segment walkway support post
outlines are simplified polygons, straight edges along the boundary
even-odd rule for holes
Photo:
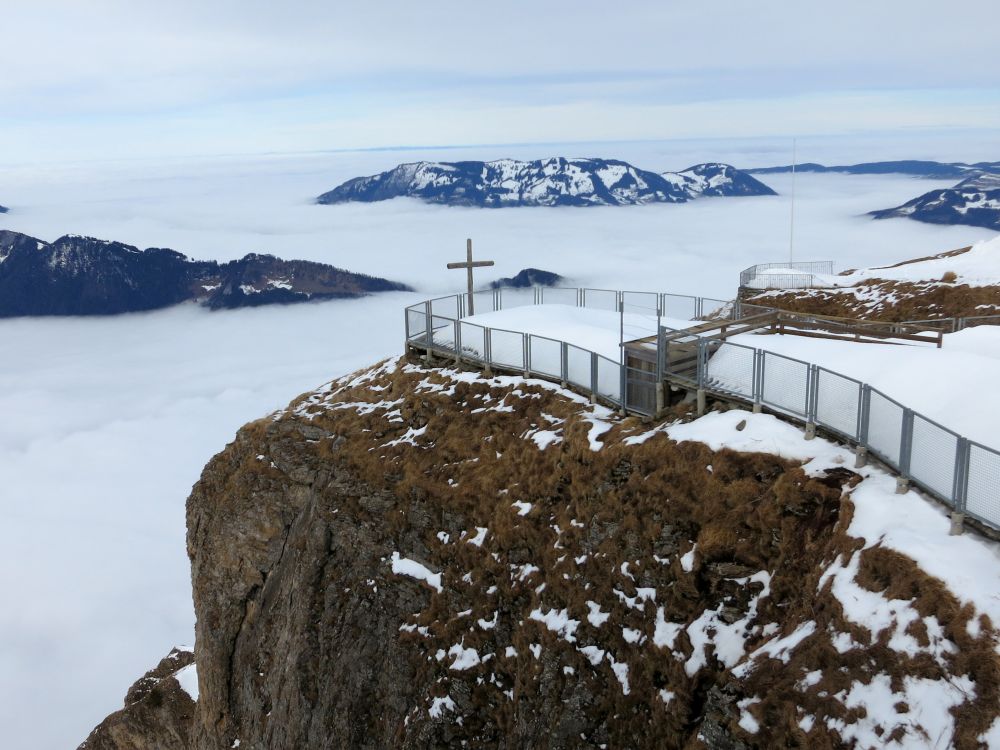
[[[595,352],[591,352],[591,403],[597,403],[598,395],[598,356]]]
[[[433,329],[432,324],[432,306],[431,301],[424,302],[425,312],[425,343],[426,349],[424,359],[425,363],[429,364],[432,360]]]

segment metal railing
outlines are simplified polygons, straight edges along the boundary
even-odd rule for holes
[[[536,334],[480,325],[466,320],[469,307],[468,294],[449,295],[408,306],[405,312],[406,346],[493,369],[508,370],[565,384],[626,412],[650,416],[657,410],[648,397],[649,389],[668,381],[774,411],[813,428],[818,428],[879,458],[896,473],[958,512],[1000,530],[1000,451],[968,439],[900,403],[870,385],[817,365],[765,350],[713,338],[705,338],[660,326],[662,318],[741,320],[740,303],[693,296],[594,289],[536,288],[516,291],[502,289],[475,293],[474,306],[477,314],[527,305],[563,304],[592,309],[647,316],[655,327],[656,361],[655,371],[639,370],[582,347]]]
[[[649,390],[662,380],[659,372],[652,373],[625,365],[622,356],[616,361],[596,352],[565,342],[534,334],[467,322],[470,308],[480,314],[529,305],[556,304],[613,312],[621,315],[623,338],[656,337],[663,317],[687,320],[733,316],[736,307],[729,301],[695,296],[588,288],[534,287],[526,289],[504,288],[473,293],[471,304],[468,293],[435,298],[406,307],[405,315],[407,345],[479,364],[485,367],[514,371],[559,382],[583,391],[593,398],[629,412],[650,416],[655,412],[655,400],[649,398]]]
[[[876,456],[898,474],[964,516],[969,516],[994,529],[1000,529],[1000,452],[969,439],[902,404],[872,386],[820,366],[768,351],[733,343],[704,339],[692,342],[697,349],[697,368],[692,379],[690,369],[678,370],[678,379],[705,391],[750,404],[764,406],[809,426],[817,427]],[[666,378],[672,379],[671,361],[665,356],[661,367]]]
[[[789,262],[756,264],[742,271],[740,275],[740,286],[755,289],[800,289],[827,286],[817,282],[816,275],[823,274],[828,276],[833,274],[833,261]],[[773,273],[778,270],[795,272],[793,273]]]

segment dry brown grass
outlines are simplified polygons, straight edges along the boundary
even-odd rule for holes
[[[858,299],[849,291],[832,291],[820,289],[792,290],[782,293],[769,292],[767,297],[753,290],[741,290],[741,300],[795,312],[893,322],[1000,314],[1000,286],[971,287],[965,284],[956,286],[957,274],[952,271],[945,272],[939,281],[905,282],[880,279],[876,267],[871,277],[853,286],[867,298],[880,297],[882,301],[874,305],[864,299]],[[964,247],[934,255],[902,261],[882,268],[891,269],[926,261],[959,256],[969,251],[972,247]],[[853,268],[841,274],[855,273]]]
[[[944,286],[936,282],[924,283],[898,282],[873,279],[857,285],[862,291],[879,295],[884,301],[873,306],[857,299],[852,293],[815,289],[760,296],[754,293],[746,296],[746,301],[796,312],[893,322],[1000,314],[1000,286],[971,287],[965,284]]]
[[[877,547],[863,551],[858,584],[891,598],[910,600],[923,617],[935,616],[957,650],[943,666],[925,657],[907,658],[847,619],[828,587],[819,591],[820,574],[837,556],[854,554],[862,543],[845,535],[853,508],[846,493],[859,478],[845,468],[810,478],[798,466],[772,455],[713,451],[698,443],[674,443],[661,434],[636,447],[622,444],[621,438],[647,428],[625,419],[606,432],[602,451],[591,451],[580,406],[542,388],[522,385],[523,399],[484,379],[456,385],[454,395],[414,391],[421,380],[450,385],[443,374],[395,372],[379,377],[379,393],[362,386],[335,395],[334,403],[403,398],[401,423],[389,422],[380,410],[364,416],[353,409],[319,411],[309,423],[348,439],[334,452],[331,439],[308,444],[323,460],[341,462],[374,487],[391,489],[399,504],[384,520],[388,538],[402,547],[414,513],[427,514],[453,541],[442,545],[430,531],[421,539],[433,568],[444,571],[445,591],[411,621],[429,627],[431,636],[399,635],[428,656],[457,642],[495,656],[484,669],[460,675],[432,657],[424,661],[421,683],[435,688],[466,681],[476,712],[465,724],[468,738],[499,737],[516,721],[517,705],[532,706],[549,694],[584,690],[595,696],[587,714],[616,748],[646,737],[650,747],[696,747],[708,692],[716,685],[762,700],[753,710],[762,724],[759,735],[747,735],[729,718],[728,730],[753,746],[838,747],[823,721],[852,717],[832,695],[883,671],[899,682],[905,676],[969,675],[976,682],[977,696],[956,712],[960,745],[968,748],[988,724],[998,697],[998,665],[990,622],[977,639],[965,627],[972,612],[903,555]],[[740,609],[753,593],[724,571],[771,571],[771,595],[760,601],[757,624],[775,623],[783,635],[812,619],[818,628],[785,662],[767,658],[742,682],[715,660],[692,678],[683,669],[693,647],[683,631],[674,644],[682,659],[650,645],[626,643],[621,628],[635,628],[651,640],[654,609],[661,606],[671,622],[686,623],[722,604]],[[597,644],[628,665],[632,694],[624,696],[606,662],[594,668],[575,647],[527,616],[535,608],[567,610],[578,623],[576,645]],[[543,451],[523,436],[528,429],[550,426],[543,413],[563,419],[563,441]],[[641,611],[627,607],[621,597],[636,597],[638,587],[656,588],[656,600]],[[840,655],[831,644],[830,631],[849,633],[862,647]],[[428,427],[415,446],[384,446],[414,426]],[[611,617],[601,628],[587,623],[587,601],[596,601]],[[455,539],[477,526],[490,529],[482,548]],[[823,670],[822,681],[807,691],[795,687],[806,671]],[[511,566],[529,563],[541,570],[523,581],[511,577]],[[698,544],[693,571],[684,572],[678,556]],[[803,711],[817,716],[816,726],[807,734],[797,725]],[[471,413],[504,399],[515,411]],[[473,623],[502,612],[495,630],[484,630]],[[246,428],[265,441],[269,422],[261,421]],[[677,694],[668,710],[657,697],[660,688]],[[533,504],[525,517],[510,507],[515,500]],[[926,642],[926,626],[914,625],[912,636]],[[541,643],[543,657],[536,660],[528,648]],[[499,691],[513,689],[518,702],[510,703]],[[503,656],[507,645],[517,649],[517,657]],[[363,514],[361,507],[345,502],[351,513]]]

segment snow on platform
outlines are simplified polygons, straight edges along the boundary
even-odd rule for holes
[[[1000,327],[982,326],[945,335],[943,347],[861,343],[785,335],[744,334],[729,340],[734,343],[774,352],[820,366],[871,385],[906,406],[966,437],[991,447],[1000,447]]]
[[[766,276],[780,276],[797,280],[800,286],[829,289],[851,287],[872,279],[902,282],[939,282],[947,273],[955,274],[955,279],[949,284],[974,286],[991,286],[1000,284],[1000,236],[993,239],[976,243],[965,251],[952,254],[946,253],[890,266],[863,268],[840,274],[812,273],[792,268],[771,268],[766,271]],[[764,280],[751,280],[748,284],[749,288],[764,289],[770,288]]]
[[[545,304],[516,307],[494,312],[479,314],[465,318],[463,322],[494,328],[528,333],[562,341],[597,353],[615,362],[620,358],[619,346],[624,322],[624,341],[656,335],[657,316],[626,312],[623,316],[618,312],[556,304]],[[664,317],[659,320],[667,328],[686,328],[693,325],[694,321]]]

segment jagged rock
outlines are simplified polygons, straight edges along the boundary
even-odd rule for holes
[[[739,695],[735,686],[729,685],[722,686],[714,685],[708,690],[705,701],[703,719],[698,737],[710,750],[749,750],[749,744],[734,736],[730,727],[739,717],[734,705]]]
[[[194,652],[175,648],[155,667],[134,683],[127,693],[124,707],[97,726],[80,746],[80,750],[189,750],[193,747],[195,702],[174,676],[194,662]]]

